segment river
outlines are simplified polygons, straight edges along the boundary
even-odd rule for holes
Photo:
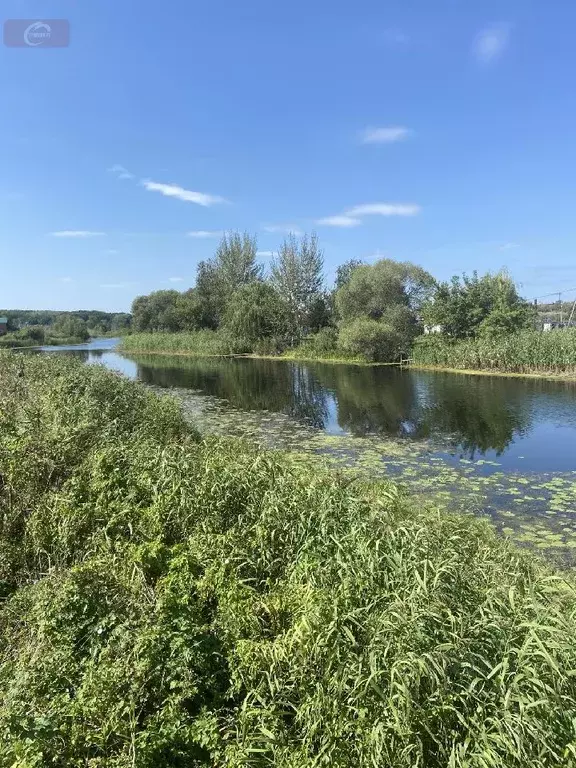
[[[285,449],[315,459],[346,473],[374,478],[392,476],[413,492],[434,500],[440,507],[454,507],[490,519],[500,532],[557,560],[576,565],[576,383],[533,379],[477,376],[376,367],[235,358],[206,358],[120,355],[115,350],[117,339],[103,339],[72,347],[44,348],[46,352],[76,356],[88,363],[99,363],[159,390],[171,390],[201,431],[248,437],[268,447]]]

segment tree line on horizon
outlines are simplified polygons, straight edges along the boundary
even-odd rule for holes
[[[324,256],[316,234],[299,238],[290,234],[282,243],[268,270],[258,263],[256,236],[234,232],[223,236],[213,257],[198,264],[195,286],[182,292],[175,290],[159,290],[135,299],[132,306],[133,332],[191,332],[206,329],[244,340],[250,350],[273,354],[303,344],[319,356],[338,353],[374,361],[393,361],[410,350],[415,339],[427,325],[454,339],[505,334],[533,325],[535,312],[531,304],[520,297],[512,278],[504,271],[493,274],[454,277],[450,282],[439,282],[424,268],[411,262],[401,262],[386,258],[370,265],[356,259],[350,259],[338,267],[334,287],[327,289],[324,273]]]
[[[113,313],[96,310],[57,311],[49,310],[0,310],[0,316],[7,317],[8,334],[2,340],[2,346],[20,346],[50,343],[59,343],[63,340],[85,341],[92,336],[102,336],[112,333],[121,334],[130,331],[132,319],[130,313]]]

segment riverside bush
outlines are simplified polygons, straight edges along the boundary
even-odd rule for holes
[[[576,765],[576,599],[572,577],[553,572],[530,554],[520,553],[472,518],[442,514],[410,501],[393,483],[362,485],[234,440],[200,439],[170,398],[160,398],[112,373],[70,361],[3,353],[0,357],[0,580],[0,765],[9,767],[142,768],[206,766],[304,768],[313,766],[414,768],[539,768]]]
[[[423,336],[416,340],[412,356],[415,364],[447,367],[465,369],[488,370],[523,373],[539,372],[562,373],[571,373],[576,371],[576,329],[565,328],[548,331],[527,330],[495,338],[479,338],[460,341],[452,341],[441,335]]]

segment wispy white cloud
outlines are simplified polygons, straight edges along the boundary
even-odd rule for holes
[[[347,215],[336,215],[332,216],[326,217],[317,220],[317,224],[321,226],[327,226],[343,228],[352,228],[361,225],[362,221],[358,218]]]
[[[361,132],[361,141],[365,144],[370,144],[393,143],[405,140],[411,133],[410,129],[400,126],[391,126],[376,128],[370,127]]]
[[[185,278],[181,277],[170,277],[169,279],[168,277],[168,282],[175,283],[183,282]]]
[[[59,278],[59,282],[68,284],[74,282],[73,278],[69,277],[70,276],[67,276]]]
[[[121,289],[126,287],[130,284],[124,283],[103,283],[105,284],[100,284],[99,288],[108,289]]]
[[[510,38],[510,24],[498,24],[484,29],[479,32],[474,41],[472,48],[473,55],[478,62],[485,65],[495,61],[502,55],[508,46]]]
[[[177,185],[161,183],[149,180],[142,180],[141,183],[144,188],[149,191],[158,192],[165,196],[175,198],[185,202],[190,202],[205,207],[209,207],[213,205],[226,202],[224,198],[219,196],[185,189]]]
[[[269,251],[258,251],[255,256],[262,258],[272,257],[276,254],[275,253],[274,251],[267,250]]]
[[[119,251],[115,249],[107,249],[103,251],[104,254],[109,255],[115,255],[119,254]]]
[[[130,180],[135,178],[134,174],[131,173],[125,168],[122,165],[116,164],[107,170],[111,173],[115,175],[118,179],[125,180]]]
[[[270,233],[287,234],[292,234],[298,236],[303,234],[302,230],[298,226],[288,225],[283,224],[281,225],[267,225],[263,226],[263,230]]]
[[[501,244],[499,250],[504,251],[515,249],[520,247],[519,243],[511,242]]]
[[[420,206],[413,204],[372,203],[355,206],[349,209],[345,212],[345,216],[353,218],[369,215],[379,215],[388,217],[393,216],[413,216],[418,214],[421,210]]]
[[[62,231],[49,232],[50,236],[62,238],[88,238],[104,236],[106,233],[98,231],[78,230],[66,230]]]
[[[224,232],[220,231],[194,230],[196,231],[190,231],[186,233],[186,236],[191,238],[204,239],[221,237]]]

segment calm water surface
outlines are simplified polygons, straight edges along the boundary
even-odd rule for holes
[[[410,371],[388,368],[232,358],[125,357],[114,351],[117,339],[105,339],[70,348],[45,348],[51,353],[77,356],[89,363],[99,363],[156,388],[168,389],[182,400],[185,408],[201,429],[216,433],[245,435],[269,446],[315,454],[340,468],[375,475],[395,475],[417,492],[433,496],[444,505],[455,498],[472,512],[489,516],[505,534],[566,559],[576,550],[576,383]]]

